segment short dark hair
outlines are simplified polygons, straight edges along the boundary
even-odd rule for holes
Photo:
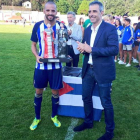
[[[128,18],[125,18],[125,22],[126,21],[130,23],[132,21]]]
[[[129,17],[128,14],[129,12],[126,13],[122,16],[125,18]]]
[[[138,23],[133,23],[133,26],[137,26]]]
[[[97,5],[99,6],[100,12],[104,11],[104,7],[102,3],[99,1],[94,1],[90,3],[89,6],[94,5],[98,4]]]
[[[55,2],[51,1],[47,1],[44,6],[44,8],[45,10],[45,6],[48,4],[52,4],[55,5],[55,6],[57,10],[57,4],[56,6]]]
[[[140,20],[140,16],[139,15],[138,20]]]

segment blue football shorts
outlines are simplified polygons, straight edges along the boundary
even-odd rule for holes
[[[34,74],[34,87],[36,88],[40,88],[38,89],[42,88],[46,88],[48,86],[48,82],[49,82],[50,88],[56,90],[63,88],[62,77],[62,70],[61,68],[59,69],[45,70],[35,69]]]

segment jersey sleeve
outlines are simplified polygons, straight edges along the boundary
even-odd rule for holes
[[[31,39],[30,40],[37,43],[38,42],[37,31],[37,24],[35,24],[32,31]]]

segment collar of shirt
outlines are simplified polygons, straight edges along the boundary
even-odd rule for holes
[[[95,32],[96,31],[97,32],[102,22],[102,19],[101,21],[97,27],[95,28],[94,29],[92,24],[91,29],[91,30]]]

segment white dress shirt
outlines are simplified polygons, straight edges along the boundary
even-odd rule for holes
[[[102,22],[102,20],[99,25],[95,28],[94,29],[92,24],[91,29],[92,31],[90,41],[90,46],[93,47],[94,45],[95,38],[99,28]],[[89,64],[93,65],[92,56],[92,54],[90,52],[89,59],[88,64]]]

